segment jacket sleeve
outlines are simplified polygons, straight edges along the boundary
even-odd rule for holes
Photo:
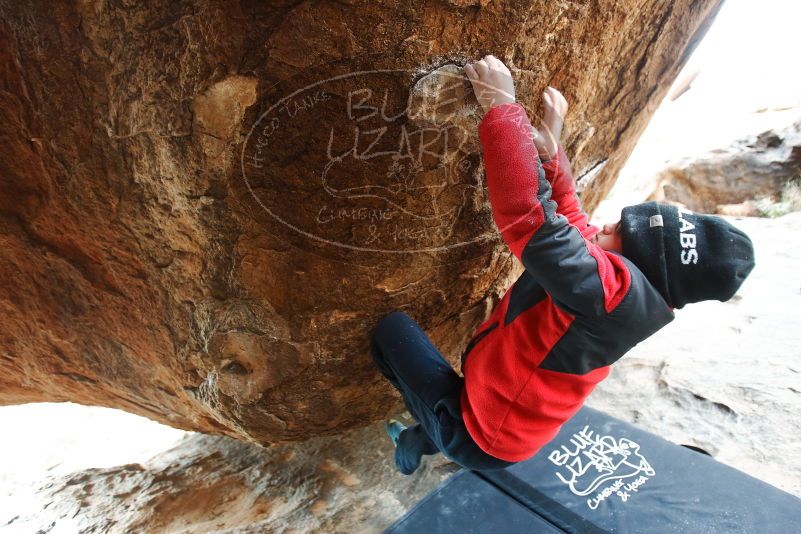
[[[487,185],[495,223],[510,250],[560,307],[576,315],[596,315],[610,312],[622,299],[630,284],[630,273],[620,257],[606,251],[586,240],[577,227],[557,211],[557,204],[552,198],[552,188],[546,176],[530,133],[532,127],[524,109],[518,102],[493,107],[486,113],[478,127],[479,136],[484,152]]]
[[[578,228],[584,237],[589,238],[600,230],[596,227],[589,224],[589,218],[583,210],[575,189],[575,184],[570,163],[560,143],[555,157],[542,163],[543,169],[552,189],[552,198],[557,204],[557,212],[565,216],[570,224]]]

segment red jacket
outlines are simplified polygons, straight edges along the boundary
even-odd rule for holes
[[[608,376],[612,362],[675,318],[664,299],[631,262],[617,253],[603,250],[589,240],[599,229],[590,225],[575,193],[569,162],[560,146],[558,157],[542,164],[530,135],[531,124],[523,107],[516,103],[492,107],[477,128],[484,152],[487,185],[495,222],[510,250],[522,263],[526,270],[507,291],[486,322],[480,325],[461,358],[465,384],[461,394],[461,409],[466,428],[478,445],[488,454],[507,461],[521,461],[531,457],[558,433],[561,425],[574,415],[597,384]]]

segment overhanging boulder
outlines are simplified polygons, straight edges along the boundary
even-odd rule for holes
[[[518,270],[493,226],[474,127],[480,118],[459,66],[491,52],[513,68],[519,98],[536,121],[540,92],[548,83],[562,89],[572,105],[564,140],[578,176],[594,169],[592,183],[582,183],[584,204],[590,211],[605,194],[665,92],[719,8],[721,0],[565,3],[541,1],[246,3],[198,1],[159,4],[14,2],[0,4],[0,251],[2,334],[0,341],[0,404],[66,400],[125,409],[177,427],[218,433],[262,443],[299,440],[366,425],[401,407],[400,400],[370,362],[367,337],[378,319],[390,310],[405,309],[419,321],[452,363]]]

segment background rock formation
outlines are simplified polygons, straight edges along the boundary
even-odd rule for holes
[[[315,437],[300,443],[278,444],[266,448],[221,436],[194,434],[146,462],[44,477],[34,485],[18,485],[5,501],[0,486],[0,532],[115,532],[166,531],[171,532],[378,533],[394,522],[458,467],[439,456],[426,456],[413,476],[400,475],[393,467],[393,449],[381,422],[332,437]],[[726,303],[709,301],[681,309],[681,316],[621,359],[588,399],[588,405],[635,424],[676,443],[700,446],[716,459],[801,498],[801,467],[798,463],[798,437],[801,433],[801,390],[798,379],[801,369],[801,332],[797,320],[801,299],[796,276],[801,270],[801,212],[777,218],[737,218],[730,221],[751,235],[757,247],[757,265],[736,296]]]
[[[393,449],[380,423],[344,433],[336,440],[323,437],[265,448],[226,437],[197,434],[188,435],[175,447],[142,464],[131,464],[105,469],[93,469],[42,482],[32,495],[16,495],[0,512],[0,529],[20,532],[53,531],[76,532],[241,532],[286,534],[295,533],[380,533],[410,509],[428,492],[459,468],[441,456],[429,457],[412,478],[396,472],[392,460]]]
[[[713,151],[701,157],[694,157],[672,162],[654,178],[655,190],[650,199],[678,202],[695,211],[714,213],[734,209],[737,205],[763,198],[776,200],[787,182],[801,176],[801,121],[777,130],[769,130],[734,143],[728,147]],[[755,205],[750,215],[760,215]]]
[[[591,210],[604,195],[664,93],[720,6],[720,0],[556,2],[537,1],[479,2],[231,2],[204,0],[177,2],[17,2],[0,0],[0,308],[4,319],[0,347],[0,404],[63,399],[120,408],[178,427],[219,433],[263,443],[329,434],[364,425],[400,408],[399,399],[374,369],[367,353],[368,334],[378,318],[392,309],[409,310],[453,363],[469,336],[516,273],[514,262],[494,231],[472,127],[479,118],[462,79],[446,85],[454,66],[492,52],[510,65],[517,80],[519,99],[536,118],[541,90],[549,83],[562,89],[572,105],[564,139],[578,176],[593,170],[591,183],[583,179],[585,205]]]

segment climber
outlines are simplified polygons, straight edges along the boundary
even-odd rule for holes
[[[459,465],[476,470],[500,469],[534,456],[580,408],[597,383],[607,377],[612,363],[674,319],[673,310],[689,303],[713,299],[725,301],[733,296],[755,265],[751,239],[724,219],[652,201],[623,208],[620,221],[599,228],[590,224],[576,194],[569,162],[559,141],[567,104],[560,92],[549,87],[543,95],[544,112],[541,130],[533,128],[523,107],[516,102],[510,70],[490,54],[464,68],[485,113],[477,129],[484,153],[487,184],[494,220],[506,245],[526,269],[476,331],[461,357],[462,377],[456,373],[413,319],[403,312],[392,312],[380,321],[371,336],[371,352],[378,369],[399,391],[416,424],[407,428],[398,421],[390,420],[385,427],[396,448],[394,461],[399,472],[410,475],[419,467],[422,456],[440,452]]]

